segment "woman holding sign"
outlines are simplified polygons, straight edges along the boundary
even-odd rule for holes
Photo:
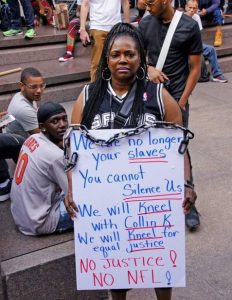
[[[115,25],[108,34],[104,46],[100,63],[98,68],[96,81],[90,84],[85,86],[82,92],[76,102],[73,109],[71,122],[74,124],[83,124],[89,129],[133,128],[141,124],[146,124],[151,125],[156,121],[168,121],[182,125],[182,119],[181,112],[176,102],[162,86],[162,84],[155,84],[147,80],[147,73],[146,60],[143,43],[142,39],[138,30],[131,25],[124,23],[120,23]],[[65,201],[66,208],[72,217],[75,217],[75,213],[78,209],[72,199],[71,178],[70,173],[68,176],[69,180],[70,192]],[[171,300],[171,288],[156,288],[156,293],[158,300]],[[112,290],[112,300],[121,300],[126,299],[126,290]],[[188,209],[189,203],[185,202],[183,206],[185,211]]]

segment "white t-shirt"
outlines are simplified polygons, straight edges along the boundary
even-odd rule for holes
[[[192,17],[198,24],[199,25],[199,29],[202,30],[203,28],[200,16],[198,14],[194,14]]]
[[[21,92],[19,92],[15,94],[10,103],[7,110],[9,114],[11,114],[15,117],[15,121],[11,122],[6,128],[6,132],[18,134],[24,137],[28,137],[30,134],[27,132],[33,130],[39,127],[37,117],[37,106],[36,102],[31,102],[26,99]]]
[[[50,141],[43,133],[39,133],[30,136],[23,144],[16,168],[11,189],[11,210],[15,223],[21,232],[27,235],[34,235],[50,233],[54,232],[57,226],[59,220],[60,214],[59,208],[60,204],[60,193],[61,189],[66,195],[68,187],[67,178],[64,171],[63,154],[63,150]]]
[[[121,22],[121,0],[89,0],[90,9],[89,14],[90,12],[90,29],[95,29],[109,32],[110,30],[116,23]]]

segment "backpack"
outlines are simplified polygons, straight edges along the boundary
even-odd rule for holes
[[[0,28],[2,31],[6,31],[6,30],[10,29],[11,23],[11,14],[10,9],[7,3],[2,3],[4,2],[0,1]]]
[[[198,78],[198,82],[208,82],[210,78],[210,73],[208,71],[206,63],[204,58],[202,55],[201,66],[201,74],[199,80]]]

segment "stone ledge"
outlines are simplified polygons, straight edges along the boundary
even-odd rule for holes
[[[12,300],[29,300],[33,299],[46,300],[90,300],[105,299],[109,297],[107,291],[77,291],[76,288],[75,262],[74,257],[74,245],[72,240],[67,242],[63,243],[17,257],[1,262],[1,273],[3,289],[3,299]]]

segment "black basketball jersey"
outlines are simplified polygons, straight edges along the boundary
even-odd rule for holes
[[[162,97],[162,84],[155,84],[149,81],[147,81],[145,89],[141,101],[143,101],[143,112],[141,117],[138,121],[138,125],[144,124],[151,125],[156,121],[162,121],[164,118],[164,107]],[[109,82],[108,87],[103,100],[97,114],[96,114],[92,123],[91,129],[108,129],[113,128],[113,122],[116,115],[120,109],[124,101],[127,101],[127,95],[121,98],[116,95],[113,90]],[[91,84],[84,87],[84,102],[88,101],[88,96],[91,88]],[[127,124],[129,124],[129,117],[124,128],[130,127]]]

